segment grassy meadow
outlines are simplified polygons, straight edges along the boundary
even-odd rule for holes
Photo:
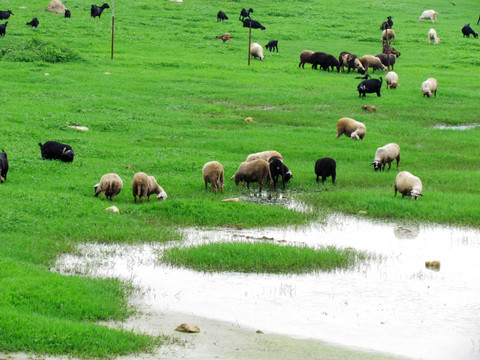
[[[462,38],[461,29],[468,22],[476,32],[479,7],[475,2],[445,2],[402,0],[391,2],[345,0],[339,5],[325,0],[285,1],[216,1],[186,0],[181,4],[163,0],[115,1],[115,60],[110,60],[111,8],[95,19],[90,17],[90,0],[64,0],[72,19],[44,11],[49,1],[3,0],[1,10],[12,9],[5,36],[0,38],[0,52],[2,126],[0,145],[8,154],[10,169],[6,182],[0,185],[1,208],[0,275],[0,351],[23,351],[91,357],[113,357],[119,354],[150,350],[163,340],[97,326],[96,321],[123,319],[136,310],[128,307],[129,286],[114,280],[96,280],[52,274],[49,269],[60,254],[73,251],[79,242],[123,243],[152,242],[181,239],[176,230],[183,226],[259,227],[304,224],[336,210],[352,215],[365,210],[370,217],[479,227],[480,187],[478,140],[480,128],[463,131],[433,129],[435,125],[466,125],[480,122],[479,89],[480,39]],[[273,149],[279,151],[294,175],[284,194],[312,207],[312,212],[304,213],[256,201],[256,184],[250,192],[227,181],[223,195],[204,190],[201,170],[204,163],[214,160],[222,162],[228,180],[249,153]],[[298,68],[299,53],[306,49],[337,55],[344,50],[360,55],[381,53],[380,24],[391,14],[398,41],[393,45],[401,54],[394,67],[400,79],[398,88],[358,98],[356,75]],[[400,170],[407,170],[423,179],[424,197],[415,202],[393,196],[395,164],[389,172],[375,173],[371,166],[376,148],[395,141],[401,148]],[[254,7],[252,17],[266,26],[266,31],[252,30],[252,41],[263,45],[278,38],[279,53],[264,51],[265,61],[254,60],[247,66],[248,29],[242,28],[237,16],[243,8]],[[167,201],[134,204],[131,192],[131,177],[140,170],[154,176],[169,195]],[[114,200],[121,213],[117,214],[103,210],[112,203],[93,197],[93,186],[108,172],[118,173],[124,181],[124,189]],[[38,143],[50,140],[70,144],[76,152],[73,164],[42,160]],[[347,116],[367,124],[367,135],[363,141],[335,137],[338,118]],[[315,183],[314,161],[327,155],[337,161],[337,185]],[[437,98],[422,98],[421,82],[434,76],[439,82]],[[417,20],[423,10],[432,8],[439,12],[437,24]],[[441,39],[439,46],[428,45],[427,32],[433,26]],[[232,45],[214,38],[227,32],[233,34]],[[35,30],[24,24],[35,16],[41,23]],[[363,113],[363,104],[376,105],[377,113]],[[220,9],[230,18],[224,22],[215,21]],[[220,199],[242,197],[240,203],[222,203]],[[88,126],[88,133],[70,129],[72,125]],[[250,115],[255,123],[242,121]]]

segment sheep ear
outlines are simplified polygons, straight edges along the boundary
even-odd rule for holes
[[[373,162],[369,165],[374,165],[376,163]]]
[[[418,195],[423,197],[424,195],[421,193]]]

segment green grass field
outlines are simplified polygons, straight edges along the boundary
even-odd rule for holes
[[[365,210],[370,217],[479,227],[480,187],[478,142],[479,128],[463,131],[432,129],[436,125],[462,125],[480,122],[479,90],[480,39],[462,38],[461,29],[468,22],[478,32],[479,5],[472,2],[443,3],[400,0],[394,3],[347,0],[338,5],[327,1],[212,1],[188,0],[181,4],[161,0],[115,1],[115,60],[110,60],[111,9],[106,9],[100,19],[89,18],[91,2],[64,0],[72,19],[46,12],[46,1],[4,0],[1,10],[12,9],[5,36],[0,38],[2,128],[0,146],[8,153],[10,168],[7,181],[0,185],[1,206],[0,277],[0,351],[22,351],[92,357],[101,357],[146,350],[162,341],[96,326],[95,321],[125,318],[134,310],[125,305],[129,286],[110,280],[90,280],[51,274],[48,269],[60,254],[73,251],[78,242],[129,243],[180,239],[176,229],[183,226],[261,227],[308,223],[332,211],[353,214]],[[313,207],[311,214],[256,202],[255,184],[251,193],[227,181],[224,195],[205,191],[201,175],[202,164],[215,159],[223,164],[227,180],[249,153],[273,149],[279,151],[294,175],[284,195]],[[398,88],[359,99],[355,74],[298,69],[300,51],[307,49],[337,55],[344,50],[360,55],[381,53],[380,24],[392,14],[397,40],[394,47],[402,53],[394,67],[400,79]],[[416,202],[392,196],[396,169],[376,174],[371,166],[376,148],[395,141],[401,148],[401,168],[422,178],[425,196]],[[279,53],[265,52],[265,61],[254,60],[247,66],[248,30],[236,19],[242,8],[254,7],[253,17],[266,26],[266,31],[252,30],[252,40],[263,45],[274,39],[279,39]],[[166,201],[134,204],[130,180],[138,170],[154,175],[169,196]],[[119,173],[125,186],[114,202],[121,214],[104,211],[110,203],[93,197],[93,185],[107,172]],[[74,163],[41,160],[38,143],[53,140],[71,145],[76,152]],[[367,124],[367,137],[361,141],[335,137],[338,118],[347,116]],[[327,156],[337,160],[337,185],[316,183],[313,169],[316,159]],[[437,98],[422,98],[420,83],[432,76],[439,82]],[[432,8],[439,12],[437,24],[417,20],[422,11]],[[438,46],[428,45],[427,32],[433,26],[442,40]],[[214,39],[227,31],[233,35],[232,45]],[[37,30],[24,25],[35,16],[41,21]],[[223,23],[215,22],[219,9],[231,18]],[[363,104],[376,105],[377,113],[363,113]],[[240,203],[221,203],[221,199],[241,196]],[[88,133],[70,129],[71,125],[88,126]],[[242,120],[250,115],[255,120],[252,125]],[[82,335],[96,328],[96,337]]]

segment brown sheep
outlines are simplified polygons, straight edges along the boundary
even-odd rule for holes
[[[202,173],[203,179],[205,183],[205,189],[209,188],[208,187],[208,183],[211,183],[211,187],[213,191],[217,194],[218,188],[220,187],[223,194],[224,191],[224,170],[222,164],[217,161],[212,161],[207,163],[203,166]]]
[[[301,67],[304,68],[304,64],[307,63],[311,63],[310,59],[314,51],[307,50],[303,50],[300,55],[300,58],[299,69],[301,65]]]
[[[98,196],[101,192],[102,194],[101,200],[104,200],[105,195],[111,201],[113,201],[114,197],[120,193],[123,187],[123,183],[121,179],[117,174],[113,173],[108,173],[110,174],[103,175],[100,180],[100,183],[94,185],[95,192],[94,196]]]
[[[376,112],[376,106],[372,105],[363,105],[362,108],[365,112]]]
[[[259,159],[247,162],[242,162],[239,167],[235,174],[229,180],[235,180],[235,184],[237,185],[242,181],[242,188],[246,182],[247,184],[247,188],[249,188],[249,183],[254,182],[258,182],[260,191],[262,190],[263,184],[264,179],[268,181],[273,189],[273,183],[271,175],[269,163],[263,159]]]
[[[150,202],[150,194],[157,194],[157,199],[165,200],[167,197],[167,195],[161,186],[159,186],[156,180],[153,176],[149,176],[143,172],[135,173],[132,183],[132,190],[135,203],[138,195],[140,202],[144,202],[146,196]]]

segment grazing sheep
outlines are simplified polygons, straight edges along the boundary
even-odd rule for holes
[[[365,69],[360,61],[357,56],[348,52],[341,52],[339,55],[340,72],[343,71],[343,67],[345,66],[348,68],[348,72],[349,74],[351,68],[354,72],[356,70],[361,74],[365,74]]]
[[[208,183],[211,183],[211,187],[213,191],[214,191],[216,195],[219,187],[223,194],[224,190],[224,169],[221,163],[217,161],[212,161],[205,164],[202,169],[202,173],[203,179],[205,183],[205,188],[207,191]]]
[[[268,160],[271,176],[273,180],[273,188],[276,189],[276,185],[278,181],[279,176],[282,176],[282,181],[283,189],[285,189],[285,185],[293,176],[291,172],[287,166],[283,162],[281,158],[277,156],[271,156]]]
[[[387,86],[387,90],[389,87],[395,89],[398,85],[398,76],[395,72],[391,71],[389,72],[388,72],[385,78]]]
[[[436,98],[437,88],[438,87],[437,80],[434,78],[430,78],[428,79],[422,83],[421,88],[421,90],[423,94],[423,96],[427,96],[429,98],[431,97],[432,93],[434,93]]]
[[[419,18],[420,22],[421,21],[424,19],[431,19],[432,21],[432,23],[434,23],[438,20],[436,20],[436,15],[439,14],[439,13],[434,10],[425,10],[421,15]]]
[[[463,37],[467,36],[468,37],[473,34],[474,38],[478,38],[478,33],[475,32],[470,26],[470,24],[465,24],[463,28],[462,29]],[[478,23],[477,24],[478,26]]]
[[[26,25],[30,25],[33,29],[33,27],[37,28],[39,24],[39,22],[38,18],[34,17],[31,21],[26,23]]]
[[[216,36],[216,39],[222,39],[223,43],[221,44],[223,44],[228,40],[231,45],[231,41],[232,37],[230,33],[225,33],[225,34],[218,36]]]
[[[70,10],[66,9],[64,15],[65,18],[71,18],[71,14]]]
[[[224,21],[224,20],[228,20],[228,18],[226,14],[222,11],[219,11],[217,14],[217,22]]]
[[[396,37],[395,31],[392,29],[385,29],[382,33],[382,34],[381,38],[383,43],[390,43],[393,38],[393,43],[395,43]]]
[[[263,184],[264,179],[268,181],[271,185],[273,190],[273,183],[270,171],[270,167],[268,162],[262,159],[255,159],[257,160],[242,162],[239,167],[235,174],[229,180],[235,180],[235,184],[237,185],[242,181],[242,189],[246,181],[247,185],[247,188],[249,188],[249,183],[254,182],[258,182],[260,191],[262,190]]]
[[[254,58],[258,58],[261,60],[263,60],[264,59],[263,50],[262,46],[257,43],[252,43],[250,46],[250,53]]]
[[[335,183],[336,173],[336,163],[334,159],[327,157],[319,159],[315,162],[315,167],[316,181],[318,184],[320,176],[322,179],[322,184],[324,183],[327,177],[331,176],[333,185]]]
[[[107,3],[103,3],[100,7],[96,5],[91,5],[91,17],[96,18],[94,17],[98,17],[100,18],[102,13],[104,9],[109,8],[109,6]]]
[[[265,46],[271,53],[271,51],[275,52],[275,49],[278,54],[278,40],[272,40]]]
[[[270,157],[275,156],[279,157],[282,161],[283,159],[282,155],[278,152],[274,150],[268,150],[270,151],[265,151],[252,154],[248,155],[245,161],[246,162],[248,162],[259,159],[264,159],[262,160],[268,161]]]
[[[159,186],[156,180],[153,176],[149,176],[143,172],[139,172],[134,175],[132,183],[132,190],[134,198],[135,204],[137,200],[137,195],[140,202],[144,202],[146,196],[150,202],[150,195],[157,194],[157,199],[161,200],[165,200],[167,197],[167,195],[161,186]]]
[[[343,117],[338,120],[337,125],[337,134],[336,138],[338,139],[341,135],[345,134],[348,137],[350,137],[355,140],[363,140],[366,134],[366,126],[362,123],[355,120],[351,118]]]
[[[247,10],[244,7],[241,11],[239,18],[239,20],[243,20],[248,17],[250,20],[250,13],[253,13],[253,9],[251,8]]]
[[[123,187],[123,183],[121,179],[117,174],[113,173],[109,173],[102,176],[99,183],[94,186],[95,192],[94,196],[97,197],[101,192],[102,194],[101,200],[104,200],[105,195],[111,201],[113,201],[114,197],[120,193]]]
[[[2,152],[0,152],[0,182],[2,183],[6,180],[9,167],[8,162],[7,154],[6,154],[5,150],[2,149]]]
[[[399,52],[394,48],[388,44],[383,44],[382,52],[386,54],[395,54],[395,55],[397,58],[400,57],[401,53]]]
[[[390,143],[382,147],[377,148],[374,159],[374,161],[370,164],[374,166],[374,170],[376,171],[380,170],[385,171],[385,165],[388,164],[388,171],[391,167],[391,161],[392,163],[395,159],[397,163],[397,171],[400,160],[400,148],[398,144],[394,143]]]
[[[395,55],[393,54],[389,54],[381,53],[374,56],[377,57],[381,60],[382,64],[386,67],[391,66],[393,70],[393,68],[396,61]]]
[[[428,36],[429,44],[431,44],[431,41],[434,40],[434,45],[437,45],[441,39],[441,38],[438,37],[436,32],[435,29],[431,28],[428,33]]]
[[[249,28],[250,27],[253,29],[258,29],[265,30],[266,28],[258,22],[259,21],[248,19],[244,19],[246,20],[239,20],[243,22],[243,27]]]
[[[8,24],[8,20],[5,24],[0,24],[0,36],[5,36],[7,24]]]
[[[380,97],[381,95],[380,93],[383,81],[382,77],[380,77],[380,80],[376,79],[371,79],[363,81],[357,86],[357,89],[359,93],[359,97],[366,97],[366,93],[377,93],[377,97]]]
[[[9,19],[10,15],[15,15],[10,11],[12,10],[8,10],[6,11],[0,11],[0,20],[5,20]]]
[[[336,59],[333,55],[321,52],[315,52],[315,53],[311,55],[310,60],[312,64],[312,69],[317,69],[317,66],[320,65],[324,71],[330,71],[330,69],[333,71],[335,67],[339,73],[340,71],[340,64],[337,58]]]
[[[390,29],[394,27],[393,26],[392,16],[388,16],[386,22],[383,22],[380,28],[380,30]]]
[[[371,67],[373,73],[376,69],[380,69],[384,72],[388,70],[385,67],[382,63],[380,59],[374,56],[370,55],[365,55],[360,58],[359,59],[363,66],[366,72],[367,71],[368,73],[368,68]]]
[[[423,196],[422,191],[422,184],[421,180],[417,177],[406,171],[401,171],[397,176],[395,180],[395,185],[394,187],[396,197],[397,191],[402,194],[402,198],[406,196],[411,196],[412,200],[417,200],[418,196]]]
[[[41,149],[41,154],[42,158],[47,159],[56,159],[60,160],[64,162],[72,162],[74,158],[74,152],[71,146],[63,144],[58,142],[52,141],[48,141],[43,144],[38,143]]]
[[[372,105],[362,105],[362,109],[366,112],[376,112],[376,106]]]
[[[300,58],[299,69],[301,65],[303,69],[304,68],[304,64],[307,63],[311,63],[311,57],[314,53],[314,51],[307,50],[303,50],[300,55]]]

